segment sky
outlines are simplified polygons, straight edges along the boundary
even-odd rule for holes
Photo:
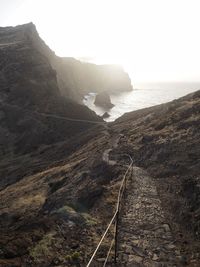
[[[96,63],[112,63],[121,64],[136,82],[177,81],[200,82],[200,18],[200,0],[0,0],[0,26],[12,26],[25,23],[32,21],[35,24],[40,35],[56,54],[60,56],[66,56],[89,59]]]

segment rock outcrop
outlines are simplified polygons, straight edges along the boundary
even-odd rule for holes
[[[106,109],[110,109],[115,105],[111,103],[111,101],[110,97],[108,93],[104,91],[105,92],[102,92],[96,95],[94,103],[97,107],[98,106],[102,107]]]

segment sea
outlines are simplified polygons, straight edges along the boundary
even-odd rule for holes
[[[111,116],[104,120],[109,121],[114,121],[125,113],[144,108],[157,105],[159,104],[168,102],[186,95],[195,91],[200,90],[200,83],[195,82],[191,83],[177,82],[175,83],[141,83],[133,84],[133,89],[132,91],[115,94],[110,94],[111,101],[115,106],[111,109],[107,109],[96,106],[94,102],[96,94],[92,92],[85,96],[83,103],[87,106],[92,110],[96,112],[96,114],[102,116],[106,111]]]

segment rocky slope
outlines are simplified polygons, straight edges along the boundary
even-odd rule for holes
[[[198,266],[200,262],[199,256],[200,242],[200,208],[200,175],[199,177],[200,157],[200,91],[197,92],[166,104],[133,112],[125,115],[114,123],[113,127],[118,130],[121,129],[122,133],[129,138],[121,140],[120,150],[116,154],[124,150],[132,156],[135,165],[146,170],[153,179],[155,183],[159,198],[161,202],[165,217],[169,224],[170,229],[175,240],[174,247],[178,244],[180,251],[184,253],[177,256],[182,257],[182,262],[176,266]],[[146,202],[151,202],[151,196]]]
[[[164,253],[169,257],[167,266],[199,266],[200,260],[199,250],[200,246],[199,211],[200,192],[199,167],[199,147],[200,91],[166,104],[127,114],[113,123],[108,124],[106,128],[100,125],[93,128],[68,141],[56,142],[24,155],[7,160],[2,160],[0,171],[1,181],[5,181],[10,178],[13,182],[8,186],[4,185],[1,191],[1,210],[0,221],[2,232],[0,243],[1,249],[0,266],[85,266],[91,255],[114,211],[120,182],[126,169],[127,159],[124,154],[130,154],[134,161],[135,170],[142,169],[142,171],[135,171],[135,178],[129,181],[127,189],[127,200],[124,204],[124,210],[137,208],[129,201],[136,201],[142,207],[135,213],[130,213],[127,220],[120,226],[121,233],[131,231],[133,225],[135,234],[126,238],[125,234],[120,237],[119,266],[124,265],[120,261],[133,262],[142,266],[148,266],[150,257],[152,266],[161,266]],[[154,203],[160,208],[156,216],[161,216],[164,229],[170,229],[165,234],[167,243],[159,242],[159,237],[152,243],[142,243],[137,240],[144,240],[147,230],[154,232],[152,224],[148,221],[153,211],[149,207],[150,203]],[[96,257],[101,262],[108,249],[110,237],[107,238]],[[150,175],[142,181],[140,174],[145,170]],[[130,240],[134,241],[134,251],[130,253]],[[144,218],[146,224],[141,224],[139,218]],[[155,222],[159,228],[160,221],[154,217]],[[163,235],[162,231],[156,230],[156,235]],[[152,252],[151,256],[146,255],[147,250]],[[16,175],[21,178],[14,182]],[[142,228],[145,232],[138,236]],[[145,195],[140,195],[145,189]],[[95,266],[101,266],[95,261]],[[154,199],[153,192],[157,192]],[[173,257],[177,257],[176,263]]]

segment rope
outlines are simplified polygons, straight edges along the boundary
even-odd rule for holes
[[[99,245],[98,243],[97,247],[94,252],[90,260],[86,266],[87,267],[89,267],[95,256],[101,244],[104,239],[104,238],[106,235],[116,216],[117,212],[117,210],[116,210],[111,220],[104,233],[100,241],[99,240]]]
[[[132,166],[133,162],[132,157],[129,155],[127,155],[130,159],[131,161],[131,162],[126,171],[123,177],[123,180],[122,180],[118,195],[117,208],[115,209],[119,210],[119,206],[121,201],[122,194],[121,193],[121,190],[123,194],[124,191],[122,191],[123,186],[126,179],[126,176]],[[127,154],[123,154],[125,155]]]
[[[116,208],[115,212],[108,225],[102,237],[97,246],[88,263],[86,266],[87,267],[89,267],[93,260],[96,255],[96,254],[104,239],[113,222],[117,215],[119,211],[119,208],[122,197],[122,193],[124,192],[123,187],[124,183],[126,179],[126,177],[129,171],[133,164],[133,161],[131,156],[127,154],[122,154],[128,156],[130,158],[131,162],[128,167],[124,175],[118,192],[118,196]],[[115,237],[117,234],[117,230],[115,233]]]
[[[107,254],[107,256],[104,262],[103,267],[106,267],[107,262],[112,249],[115,239],[113,237],[113,239],[109,248],[109,250]]]

